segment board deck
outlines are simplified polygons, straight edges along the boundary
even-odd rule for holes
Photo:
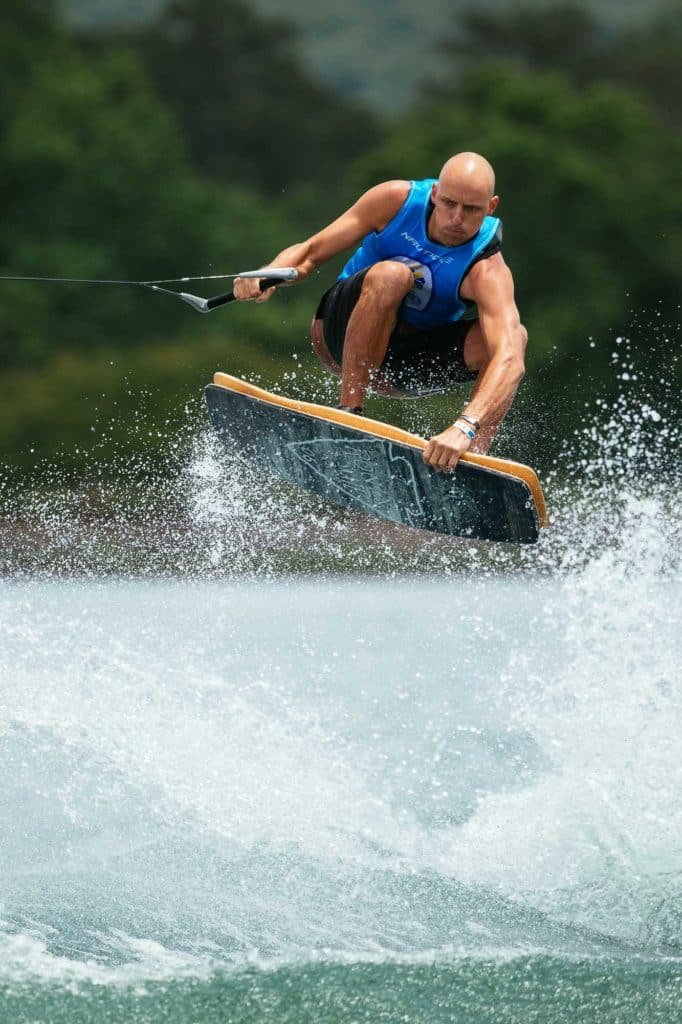
[[[454,473],[442,473],[426,465],[421,456],[427,440],[390,425],[324,406],[279,396],[230,375],[218,373],[204,391],[210,417],[217,434],[230,451],[295,486],[356,510],[416,528],[462,537],[504,542],[535,543],[541,528],[548,524],[545,503],[538,477],[530,467],[506,460],[467,453],[461,459]]]

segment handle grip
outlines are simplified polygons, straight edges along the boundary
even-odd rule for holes
[[[206,300],[205,310],[208,312],[218,307],[229,303],[235,301],[234,293],[231,291]],[[260,281],[260,291],[262,292],[268,289],[285,283],[288,278],[274,278],[270,279],[264,279]]]

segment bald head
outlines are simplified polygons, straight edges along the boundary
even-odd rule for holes
[[[493,168],[485,158],[473,152],[463,152],[453,156],[444,164],[437,182],[432,186],[431,197],[434,209],[429,222],[428,234],[431,239],[445,245],[459,245],[476,235],[480,228],[486,215],[492,215],[497,207],[500,198],[495,195],[495,178]]]
[[[495,178],[494,171],[490,163],[479,154],[471,152],[463,152],[453,156],[444,164],[439,176],[439,181],[442,187],[455,189],[464,188],[474,191],[489,199],[495,194]]]

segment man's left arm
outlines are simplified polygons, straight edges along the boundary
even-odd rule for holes
[[[497,255],[476,264],[467,275],[460,291],[463,297],[475,301],[478,307],[480,332],[473,355],[476,362],[470,367],[479,371],[471,396],[463,411],[469,419],[479,422],[480,428],[474,440],[463,431],[475,429],[466,421],[462,421],[430,439],[423,457],[427,463],[441,470],[452,470],[463,453],[469,450],[480,453],[487,450],[512,402],[524,372],[524,357],[526,337],[515,302],[512,276],[501,255]]]

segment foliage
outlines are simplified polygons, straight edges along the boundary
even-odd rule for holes
[[[77,465],[84,451],[121,446],[151,450],[168,432],[168,427],[181,421],[185,403],[201,393],[202,386],[210,380],[214,369],[227,361],[232,372],[250,374],[268,371],[272,357],[214,335],[197,347],[187,335],[171,343],[146,347],[124,355],[117,348],[101,349],[96,358],[66,349],[57,351],[44,366],[40,375],[25,369],[6,372],[0,380],[0,455],[10,455],[28,467],[45,458],[58,460],[63,467]]]
[[[618,83],[624,88],[638,93],[647,100],[679,131],[682,126],[680,99],[680,62],[682,58],[682,0],[670,0],[662,12],[645,25],[637,29],[629,28],[618,38],[607,59],[592,68],[592,77],[596,80],[610,80]]]
[[[580,3],[566,2],[539,10],[536,4],[510,8],[471,8],[460,16],[456,30],[440,47],[448,63],[449,73],[434,80],[433,93],[443,98],[456,95],[461,74],[484,65],[510,64],[531,70],[562,72],[575,84],[613,82],[651,102],[673,125],[680,126],[679,68],[682,57],[682,0],[669,0],[645,25],[625,27],[616,31],[597,16],[592,8]]]
[[[367,111],[346,101],[306,73],[293,56],[291,26],[280,20],[263,20],[239,0],[173,0],[156,21],[121,38],[135,48],[159,94],[177,116],[195,169],[214,178],[242,183],[276,195],[305,181],[320,181],[328,189],[338,185],[347,162],[365,149],[378,127]],[[111,44],[100,37],[98,46]]]
[[[292,51],[303,67],[327,84],[339,95],[360,103],[386,116],[400,114],[410,105],[420,84],[427,75],[440,75],[454,68],[436,48],[438,43],[451,34],[456,37],[462,34],[468,9],[504,15],[516,6],[505,0],[481,0],[464,3],[451,0],[422,0],[417,4],[409,0],[344,0],[343,4],[322,4],[317,0],[297,0],[284,6],[280,0],[251,0],[250,8],[261,16],[287,19],[297,30],[292,42]],[[154,20],[164,5],[162,0],[60,0],[60,5],[75,24],[107,26],[140,24]],[[582,8],[615,39],[629,26],[636,31],[663,6],[664,0],[593,0],[584,0]],[[556,0],[532,0],[532,15],[541,22],[556,5]],[[576,38],[576,43],[580,49],[583,41]]]
[[[146,277],[152,269],[162,275],[176,269],[175,249],[179,249],[198,262],[206,238],[195,215],[207,205],[187,176],[171,118],[152,98],[135,63],[126,54],[115,54],[95,66],[79,59],[72,49],[55,46],[33,67],[30,86],[22,90],[5,118],[0,145],[0,188],[3,229],[0,260],[4,273],[97,277]],[[97,294],[61,287],[37,287],[19,283],[2,285],[7,305],[2,319],[2,364],[39,363],[55,345],[93,345],[106,336],[108,343],[128,344],[170,324],[169,314],[132,290],[101,289]]]
[[[450,59],[450,72],[476,68],[482,61],[488,63],[511,63],[537,70],[561,70],[577,77],[584,67],[600,58],[614,36],[584,5],[566,1],[541,12],[533,5],[499,9],[473,7],[464,11],[456,32],[442,44],[441,49]],[[451,74],[451,81],[445,80],[440,87],[446,92],[455,75]]]
[[[114,48],[95,60],[86,58],[43,20],[44,49],[33,62],[30,49],[12,48],[10,33],[3,36],[6,47],[0,71],[3,101],[0,149],[0,207],[3,223],[0,266],[5,274],[142,279],[235,270],[271,256],[295,231],[279,204],[271,203],[264,218],[262,199],[242,188],[220,189],[198,179],[189,169],[172,115],[154,96],[136,59],[131,52]],[[0,366],[41,365],[57,348],[131,347],[176,333],[195,313],[168,298],[131,288],[101,288],[4,282],[0,340]],[[24,53],[25,66],[15,55]]]

